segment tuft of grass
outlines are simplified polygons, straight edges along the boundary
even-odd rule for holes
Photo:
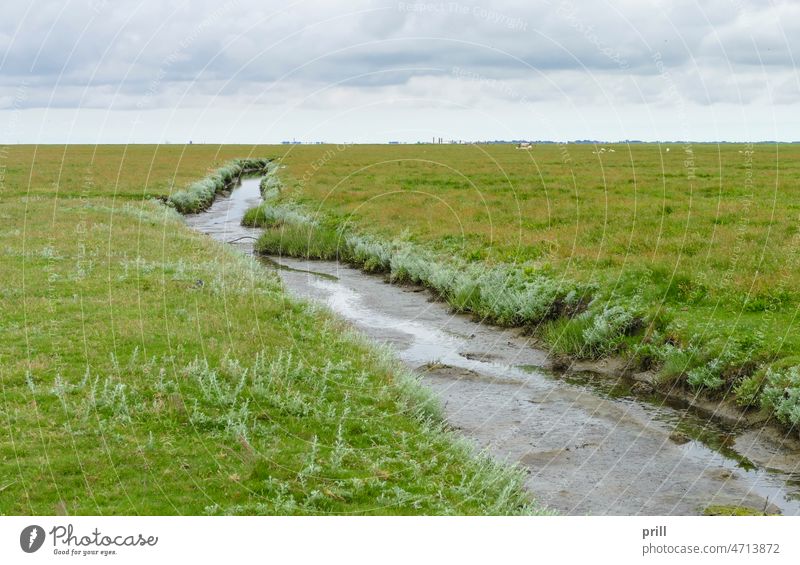
[[[255,245],[255,249],[258,253],[270,255],[299,257],[303,258],[332,260],[337,258],[342,240],[341,235],[334,230],[310,223],[282,223],[277,227],[267,231],[259,237]]]
[[[262,198],[266,201],[273,200],[279,196],[284,187],[284,186],[277,174],[278,166],[275,162],[271,162],[260,172],[264,175],[259,184],[259,187]]]
[[[553,321],[543,326],[541,334],[550,347],[552,352],[577,358],[583,358],[585,344],[584,335],[585,331],[591,327],[592,321],[589,316],[584,315],[573,318],[561,318]]]
[[[272,208],[265,203],[256,207],[248,209],[243,216],[241,223],[243,226],[260,228],[273,227],[276,225],[272,217],[269,213]]]
[[[763,369],[758,371],[754,374],[744,378],[738,383],[734,389],[735,396],[737,405],[747,408],[753,407],[759,405],[767,374],[767,370]]]
[[[683,380],[689,371],[697,365],[699,354],[695,348],[691,347],[678,347],[671,344],[666,344],[661,350],[661,357],[663,360],[659,376],[659,381],[663,383],[674,383]]]
[[[741,506],[712,505],[707,507],[703,510],[703,515],[708,516],[765,516],[770,515],[763,511]]]
[[[604,308],[591,317],[591,322],[583,331],[582,335],[584,343],[581,351],[584,355],[594,358],[601,358],[616,352],[624,337],[641,326],[641,317],[634,308],[618,304]]]

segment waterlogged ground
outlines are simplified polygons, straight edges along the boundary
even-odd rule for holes
[[[277,258],[265,261],[265,267],[276,268],[288,289],[294,294],[322,302],[376,341],[392,345],[402,360],[419,371],[443,401],[449,423],[501,459],[520,464],[528,471],[527,485],[541,502],[565,514],[696,514],[711,506],[742,506],[761,511],[800,514],[800,473],[796,473],[796,446],[786,446],[766,432],[729,430],[685,409],[634,394],[627,382],[589,374],[558,375],[548,370],[547,357],[518,332],[479,324],[464,316],[455,315],[421,289],[388,285],[379,277],[366,275],[336,263]],[[242,213],[259,202],[257,180],[247,180],[227,198],[219,199],[208,212],[188,218],[194,228],[250,251],[258,230],[238,226]]]

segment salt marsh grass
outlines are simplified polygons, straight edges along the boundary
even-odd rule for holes
[[[276,148],[192,146],[11,147],[0,202],[6,228],[22,235],[6,239],[0,267],[4,277],[0,305],[0,413],[3,422],[0,445],[0,475],[9,479],[0,492],[0,514],[243,514],[375,514],[508,514],[540,512],[523,488],[520,474],[494,463],[456,439],[438,417],[437,403],[383,351],[378,351],[340,325],[324,310],[286,296],[278,279],[252,258],[189,229],[174,207],[160,202],[177,187],[200,186],[205,191],[218,183],[193,184],[211,168],[214,177],[227,182],[244,170],[225,165],[248,154],[279,156]],[[185,194],[188,211],[204,201]]]
[[[199,180],[193,181],[185,188],[171,194],[168,201],[179,213],[197,213],[209,207],[217,194],[225,190],[230,190],[235,183],[245,174],[261,174],[269,171],[270,159],[258,158],[250,158],[246,159],[235,159],[216,169],[210,174]]]
[[[268,207],[314,210],[315,229],[290,229],[293,219],[262,223],[269,229],[258,245],[262,252],[338,259],[388,275],[393,282],[426,285],[457,310],[500,325],[529,327],[555,355],[594,359],[615,355],[627,360],[626,371],[654,371],[656,382],[763,412],[784,425],[796,425],[789,416],[795,392],[789,376],[768,390],[763,381],[770,366],[782,366],[800,353],[794,315],[799,304],[797,202],[795,187],[800,180],[798,144],[673,146],[671,154],[659,144],[620,145],[602,155],[588,145],[541,145],[525,153],[508,146],[361,146],[327,161],[323,168],[313,167],[326,147],[294,147],[281,158],[281,195],[261,212],[268,217]]]

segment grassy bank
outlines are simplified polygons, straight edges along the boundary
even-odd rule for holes
[[[224,191],[229,190],[246,175],[259,175],[267,173],[270,167],[270,160],[265,158],[249,158],[245,159],[234,159],[215,170],[203,178],[193,182],[183,189],[172,193],[166,201],[180,213],[198,213],[208,208],[213,203],[215,196]]]
[[[661,390],[676,389],[730,403],[791,429],[800,426],[800,342],[794,329],[798,305],[798,184],[800,177],[797,145],[634,145],[627,146],[551,145],[520,152],[511,146],[411,146],[295,147],[282,156],[279,173],[283,188],[274,201],[251,213],[248,221],[269,228],[257,245],[262,252],[328,258],[337,257],[371,271],[386,272],[395,280],[424,284],[456,308],[499,325],[526,326],[559,356],[594,359],[622,354],[630,372],[651,372]]]
[[[0,207],[3,239],[0,329],[0,514],[140,514],[363,513],[502,514],[535,512],[517,474],[478,455],[441,426],[435,403],[390,356],[365,344],[324,312],[287,297],[276,279],[251,259],[188,229],[174,209],[150,197],[171,195],[236,158],[274,154],[276,148],[179,146],[16,147],[4,154]]]

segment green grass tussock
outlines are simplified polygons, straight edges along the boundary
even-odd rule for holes
[[[572,317],[564,316],[544,326],[540,334],[554,352],[580,359],[598,359],[618,353],[628,346],[625,337],[638,332],[643,324],[641,310],[633,306],[618,305],[601,307],[593,306],[589,309]]]
[[[267,231],[259,237],[255,246],[258,252],[265,254],[282,255],[312,259],[335,260],[339,254],[341,239],[336,231],[323,228],[316,224],[304,222],[299,224],[283,222]]]

